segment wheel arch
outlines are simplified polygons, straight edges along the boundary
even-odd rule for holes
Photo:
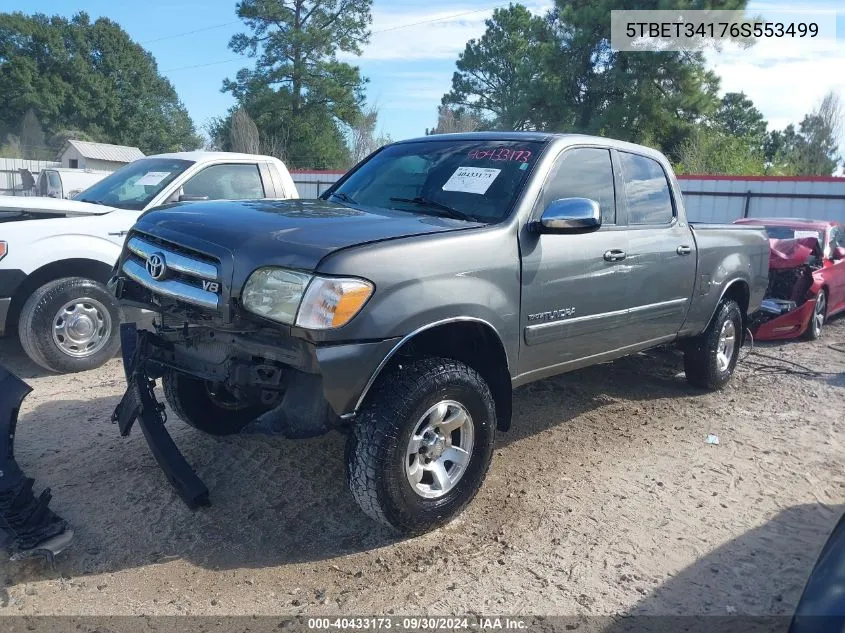
[[[708,322],[708,328],[718,312],[720,306],[724,300],[729,299],[736,301],[740,308],[743,328],[742,339],[744,341],[749,319],[748,313],[748,309],[750,301],[750,287],[746,279],[741,278],[737,278],[727,284],[722,293]]]
[[[21,311],[28,298],[40,287],[50,282],[61,278],[72,277],[80,277],[94,280],[105,285],[111,275],[112,267],[98,260],[83,258],[74,258],[54,261],[39,268],[29,274],[16,290],[11,300],[5,331],[13,331],[17,326]]]
[[[476,370],[490,387],[495,402],[498,430],[505,431],[509,430],[512,416],[512,385],[507,354],[501,336],[489,322],[475,317],[455,317],[426,325],[403,337],[381,362],[371,376],[358,399],[355,410],[360,410],[376,381],[392,367],[400,363],[403,358],[439,357],[450,358],[464,363]]]

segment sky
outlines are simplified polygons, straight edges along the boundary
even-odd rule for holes
[[[396,140],[422,135],[427,127],[436,125],[436,109],[443,94],[449,90],[456,59],[469,39],[482,35],[493,8],[508,4],[479,0],[374,0],[371,42],[355,61],[369,80],[366,97],[380,109],[379,129]],[[131,36],[155,56],[161,73],[170,79],[200,131],[211,117],[222,115],[233,103],[232,97],[219,91],[224,78],[233,77],[239,68],[251,65],[249,59],[232,54],[227,45],[232,35],[243,30],[235,14],[235,2],[228,0],[145,0],[141,2],[115,2],[111,0],[39,0],[39,12],[69,16],[83,9],[93,18],[106,16],[120,24]],[[760,42],[749,50],[708,53],[708,64],[722,77],[721,92],[745,92],[766,117],[774,130],[798,121],[817,104],[828,90],[837,90],[845,98],[845,11],[836,18],[837,43],[811,47],[779,41]],[[786,1],[767,0],[749,3],[749,12],[759,14],[800,6],[803,15],[814,10],[843,10],[841,0]],[[31,12],[34,5],[17,0],[0,0],[0,10]],[[523,0],[523,5],[540,14],[552,4],[551,0]]]

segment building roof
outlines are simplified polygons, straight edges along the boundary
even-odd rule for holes
[[[143,152],[137,147],[133,147],[109,144],[70,139],[65,142],[58,156],[63,155],[69,146],[77,150],[84,158],[114,162],[129,163],[145,156]]]

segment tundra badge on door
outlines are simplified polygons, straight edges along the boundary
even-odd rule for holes
[[[538,313],[528,315],[528,322],[547,320],[557,320],[572,317],[575,313],[575,307],[569,307],[560,309]]]

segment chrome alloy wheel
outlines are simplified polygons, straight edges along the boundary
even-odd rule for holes
[[[430,499],[436,499],[445,495],[456,486],[466,471],[472,453],[474,441],[474,425],[470,414],[462,404],[451,400],[444,400],[429,408],[418,421],[414,428],[407,449],[405,463],[405,472],[412,489],[420,496]]]
[[[97,300],[87,297],[83,297],[67,303],[57,312],[53,320],[52,334],[54,343],[63,353],[75,358],[84,358],[97,353],[108,343],[111,334],[112,324],[111,315],[104,305]]]
[[[733,320],[729,319],[723,323],[720,333],[717,351],[717,362],[719,371],[724,372],[728,370],[733,357],[736,346],[736,328]]]
[[[817,339],[820,336],[825,319],[826,305],[826,295],[824,292],[820,292],[816,300],[811,325],[814,334]]]

